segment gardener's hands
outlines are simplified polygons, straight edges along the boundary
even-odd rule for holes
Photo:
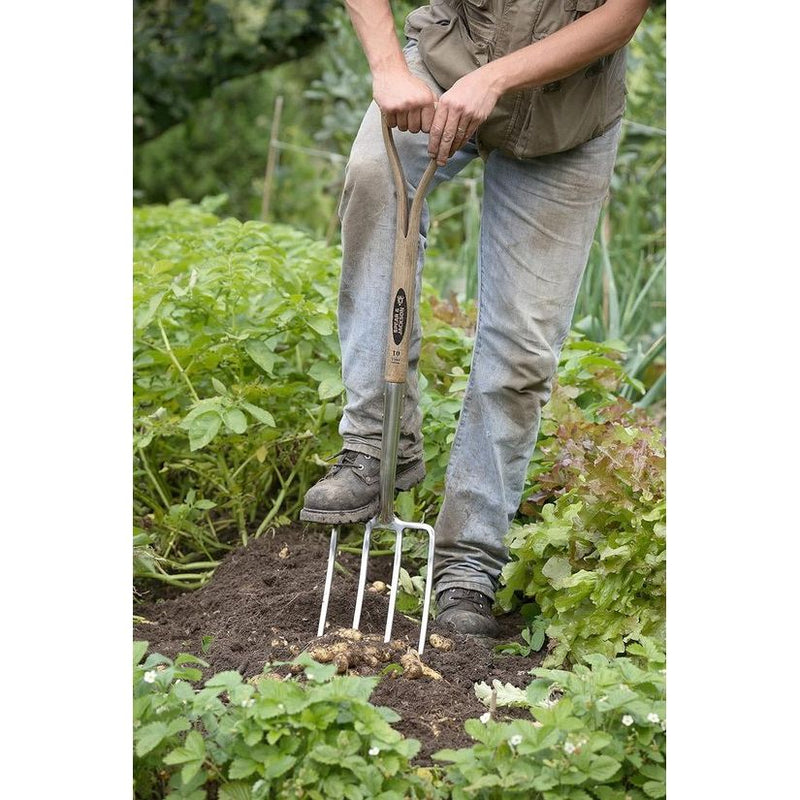
[[[429,132],[434,119],[436,104],[436,96],[426,83],[413,75],[407,70],[400,70],[390,73],[378,73],[373,79],[373,97],[385,117],[389,127],[397,127],[400,131],[421,132]]]
[[[491,72],[482,67],[465,75],[439,98],[430,131],[428,153],[441,166],[472,137],[479,126],[486,120],[498,101],[501,92]]]
[[[373,79],[373,96],[385,117],[389,126],[404,131],[429,133],[428,153],[441,165],[467,142],[492,111],[500,95],[496,82],[488,70],[481,68],[464,76],[437,100],[435,94],[425,82],[405,70],[377,73]]]

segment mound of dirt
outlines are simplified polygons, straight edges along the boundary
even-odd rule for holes
[[[354,613],[359,557],[342,552],[338,560],[346,573],[335,572],[325,637],[316,637],[328,550],[328,531],[292,525],[260,538],[230,553],[218,567],[211,581],[199,590],[166,598],[145,597],[133,610],[144,621],[134,625],[133,638],[150,642],[150,650],[174,658],[179,652],[192,653],[210,664],[203,677],[224,670],[238,670],[245,678],[260,674],[268,663],[289,661],[304,650],[329,659],[348,674],[379,675],[391,663],[403,663],[404,671],[389,669],[371,696],[372,703],[393,708],[403,718],[393,726],[405,735],[419,740],[422,746],[415,764],[430,765],[430,755],[438,749],[472,746],[472,740],[463,730],[464,720],[482,715],[488,709],[475,697],[473,683],[496,680],[524,687],[530,680],[529,673],[544,658],[544,650],[529,657],[497,655],[491,647],[501,641],[518,641],[523,622],[517,614],[500,617],[501,638],[488,644],[455,633],[432,620],[427,631],[438,647],[426,643],[418,670],[411,651],[418,646],[419,624],[396,613],[390,645],[381,646],[389,599],[384,591],[366,592],[359,634],[348,630]],[[369,582],[389,580],[392,559],[377,557],[370,560]],[[499,709],[495,719],[522,715],[520,711]]]

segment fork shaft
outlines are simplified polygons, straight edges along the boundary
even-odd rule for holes
[[[378,522],[386,526],[392,522],[394,515],[393,508],[396,474],[396,466],[399,438],[401,413],[406,386],[405,382],[399,383],[394,383],[387,381],[385,385],[384,398],[384,414],[381,449],[379,494],[380,500]]]

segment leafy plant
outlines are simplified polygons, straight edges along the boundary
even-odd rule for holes
[[[466,722],[466,730],[477,743],[471,748],[438,751],[433,758],[450,763],[443,778],[451,787],[452,800],[518,798],[534,800],[641,800],[666,796],[665,776],[666,743],[664,654],[657,642],[645,638],[640,645],[630,647],[633,658],[608,659],[599,654],[589,656],[571,672],[539,668],[532,671],[535,678],[524,691],[509,692],[507,702],[528,707],[535,721],[494,722],[488,715]]]
[[[548,622],[540,616],[540,610],[535,603],[526,603],[519,610],[526,622],[526,625],[521,632],[522,643],[516,642],[509,642],[498,645],[494,648],[495,652],[526,657],[532,653],[537,652],[543,647],[545,640],[545,634]]]
[[[615,361],[598,353],[599,346],[578,341],[565,348],[559,383],[543,412],[542,433],[537,458],[530,469],[531,492],[520,510],[534,521],[514,523],[506,539],[512,557],[504,569],[497,601],[505,610],[525,601],[537,604],[552,648],[544,664],[551,666],[577,662],[585,655],[596,652],[611,656],[625,651],[626,643],[644,636],[663,637],[665,614],[665,466],[663,433],[651,419],[618,396],[622,376]]]
[[[333,451],[341,383],[338,377],[338,343],[334,331],[336,251],[285,227],[216,219],[213,200],[198,206],[179,201],[167,207],[144,207],[135,211],[134,318],[134,487],[139,552],[135,574],[160,578],[181,571],[183,585],[197,585],[233,532],[243,543],[254,528],[257,535],[297,507],[316,468],[309,455],[320,449]]]
[[[153,652],[142,662],[148,643],[134,643],[134,788],[136,797],[202,800],[213,787],[221,800],[265,800],[269,798],[307,797],[311,800],[381,798],[385,800],[436,796],[432,784],[408,767],[420,744],[394,731],[390,724],[399,718],[393,710],[372,706],[367,700],[379,679],[335,676],[336,665],[320,665],[304,655],[295,660],[305,680],[279,679],[272,672],[247,683],[237,671],[215,673],[198,689],[192,685],[202,674],[191,663],[207,666],[203,661],[181,654],[174,661]]]

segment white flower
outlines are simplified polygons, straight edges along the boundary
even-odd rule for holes
[[[255,702],[254,698],[250,698],[243,700],[241,703],[242,707],[247,708],[248,708],[253,706]]]
[[[563,746],[564,752],[568,754],[572,754],[576,749],[575,745],[572,742],[566,741]]]
[[[630,726],[633,724],[634,720],[632,716],[627,714],[622,717],[622,724],[626,726]]]
[[[480,722],[487,724],[491,717],[491,713],[487,711],[486,713],[482,714],[479,718]]]
[[[662,731],[666,731],[666,721],[664,720],[662,720],[660,724],[661,726]]]
[[[658,723],[660,722],[660,718],[657,713],[652,712],[647,715],[647,720],[652,723]]]
[[[143,680],[148,683],[154,683],[156,679],[156,670],[150,670],[146,672],[143,677]]]
[[[375,756],[379,754],[380,750],[378,747],[374,746],[369,749],[368,754],[371,756]]]
[[[513,736],[508,740],[511,747],[515,747],[522,742],[522,736],[518,734]]]

